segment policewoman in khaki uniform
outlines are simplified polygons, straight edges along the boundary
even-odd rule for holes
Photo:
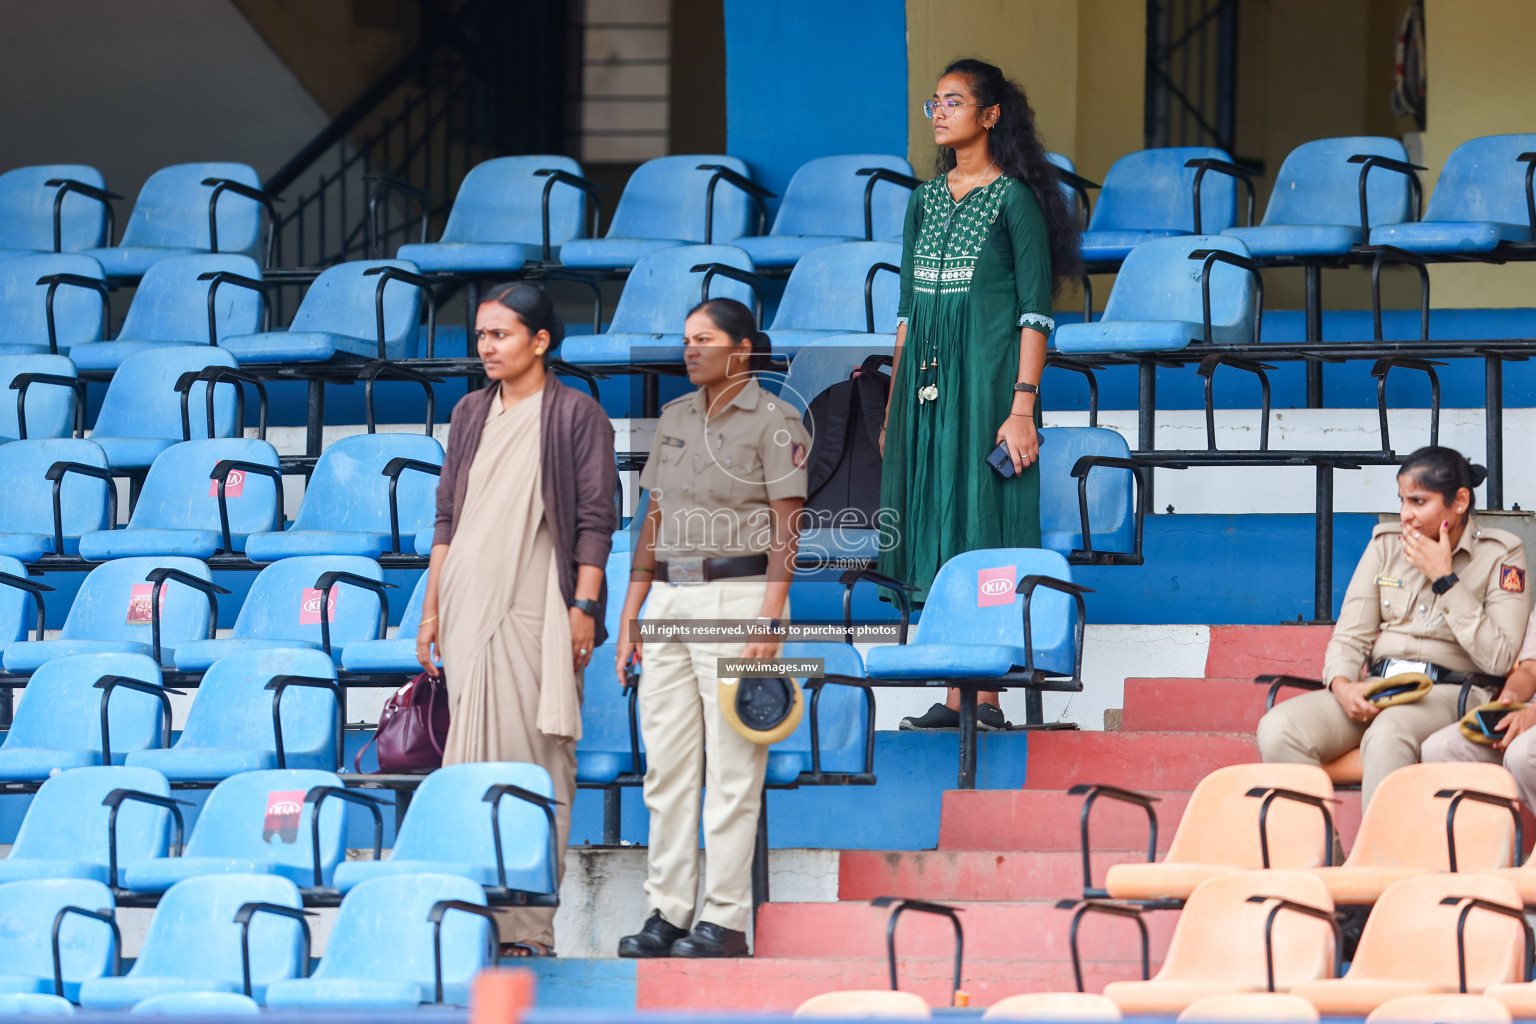
[[[1488,701],[1499,690],[1520,649],[1526,619],[1525,554],[1519,538],[1509,532],[1480,526],[1471,510],[1473,490],[1487,475],[1450,448],[1428,447],[1409,455],[1399,470],[1400,522],[1378,525],[1350,583],[1325,656],[1324,675],[1327,691],[1311,692],[1276,705],[1258,724],[1258,743],[1265,762],[1323,763],[1359,746],[1363,764],[1362,801],[1368,803],[1378,783],[1393,770],[1419,761],[1421,744],[1434,732],[1456,721],[1459,688],[1470,677],[1481,684],[1473,689],[1468,707]],[[1410,672],[1424,673],[1435,683],[1420,700],[1382,708],[1365,699],[1368,687],[1384,678]]]
[[[640,932],[620,940],[620,957],[714,957],[747,955],[746,931],[752,911],[750,874],[768,750],[731,729],[717,704],[718,658],[776,657],[781,643],[772,637],[789,613],[788,591],[795,558],[797,521],[806,492],[807,435],[797,410],[760,387],[753,372],[767,360],[768,344],[749,309],[732,299],[701,302],[685,322],[685,365],[697,390],[664,406],[640,484],[651,490],[651,505],[636,547],[617,649],[617,672],[621,681],[629,658],[644,661],[639,683],[640,725],[648,757],[643,796],[650,815],[646,892],[651,913]],[[630,630],[644,602],[644,620],[730,619],[764,629],[762,640],[718,642],[636,641]],[[706,865],[703,907],[696,908],[701,788]]]

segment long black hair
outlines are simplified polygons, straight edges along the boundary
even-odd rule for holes
[[[1448,506],[1453,504],[1459,489],[1466,488],[1470,493],[1488,477],[1488,470],[1481,465],[1470,463],[1462,454],[1452,448],[1440,446],[1427,446],[1419,449],[1407,456],[1401,465],[1397,476],[1410,478],[1426,489],[1440,494]]]
[[[550,361],[563,339],[565,332],[564,323],[555,311],[554,304],[543,290],[533,285],[520,282],[508,282],[496,285],[487,291],[481,300],[481,304],[496,302],[513,312],[534,336],[541,330],[548,331],[550,342],[544,354],[545,363]]]
[[[1058,293],[1062,280],[1076,278],[1081,272],[1078,222],[1062,191],[1057,168],[1046,159],[1045,150],[1037,132],[1034,113],[1021,86],[1007,77],[997,66],[971,57],[954,60],[944,70],[943,75],[957,74],[967,77],[979,111],[989,106],[999,106],[999,117],[989,133],[990,151],[999,170],[1030,188],[1044,217],[1048,235],[1052,272],[1052,294]],[[953,148],[940,146],[935,164],[941,175],[957,165]]]
[[[741,302],[727,298],[713,298],[701,302],[687,312],[688,317],[700,312],[709,317],[717,328],[735,340],[749,339],[752,345],[752,352],[748,362],[748,369],[755,374],[760,374],[769,368],[772,353],[770,340],[766,334],[759,330],[756,318],[752,311]]]

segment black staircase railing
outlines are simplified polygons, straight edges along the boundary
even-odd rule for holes
[[[317,154],[306,151],[307,165],[295,175],[285,168],[273,180],[285,186],[301,175],[318,170],[318,176],[298,196],[291,195],[276,226],[276,267],[321,268],[341,261],[390,255],[403,242],[423,240],[430,222],[440,223],[462,178],[476,163],[494,154],[492,142],[476,130],[476,105],[485,99],[458,59],[428,60],[377,101],[372,129],[355,141],[345,132],[329,132],[336,137]],[[377,107],[394,108],[378,118]]]

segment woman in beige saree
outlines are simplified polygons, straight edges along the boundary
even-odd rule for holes
[[[580,736],[581,673],[602,638],[603,570],[617,519],[613,496],[617,482],[611,424],[594,399],[559,384],[544,366],[564,331],[546,295],[528,284],[494,288],[477,312],[475,340],[490,385],[463,398],[454,411],[438,500],[438,517],[416,654],[430,672],[434,643],[445,673],[452,716],[443,762],[527,762],[545,767],[554,782],[558,852],[563,860],[575,787],[575,745]],[[553,909],[505,909],[498,914],[504,956],[549,955],[554,948]]]

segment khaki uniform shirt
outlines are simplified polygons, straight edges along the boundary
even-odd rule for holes
[[[1521,643],[1527,614],[1526,559],[1520,539],[1508,531],[1479,527],[1474,516],[1469,521],[1452,553],[1453,571],[1460,580],[1443,595],[1435,595],[1429,579],[1411,565],[1402,547],[1400,523],[1378,524],[1349,584],[1325,657],[1324,679],[1361,679],[1363,667],[1387,657],[1430,662],[1458,671],[1475,671],[1503,677],[1511,670]]]
[[[706,410],[703,389],[670,401],[662,409],[653,446],[639,479],[662,514],[655,546],[658,561],[685,556],[726,557],[768,552],[772,545],[771,500],[806,497],[809,436],[794,406],[765,391],[753,378],[722,408]]]

